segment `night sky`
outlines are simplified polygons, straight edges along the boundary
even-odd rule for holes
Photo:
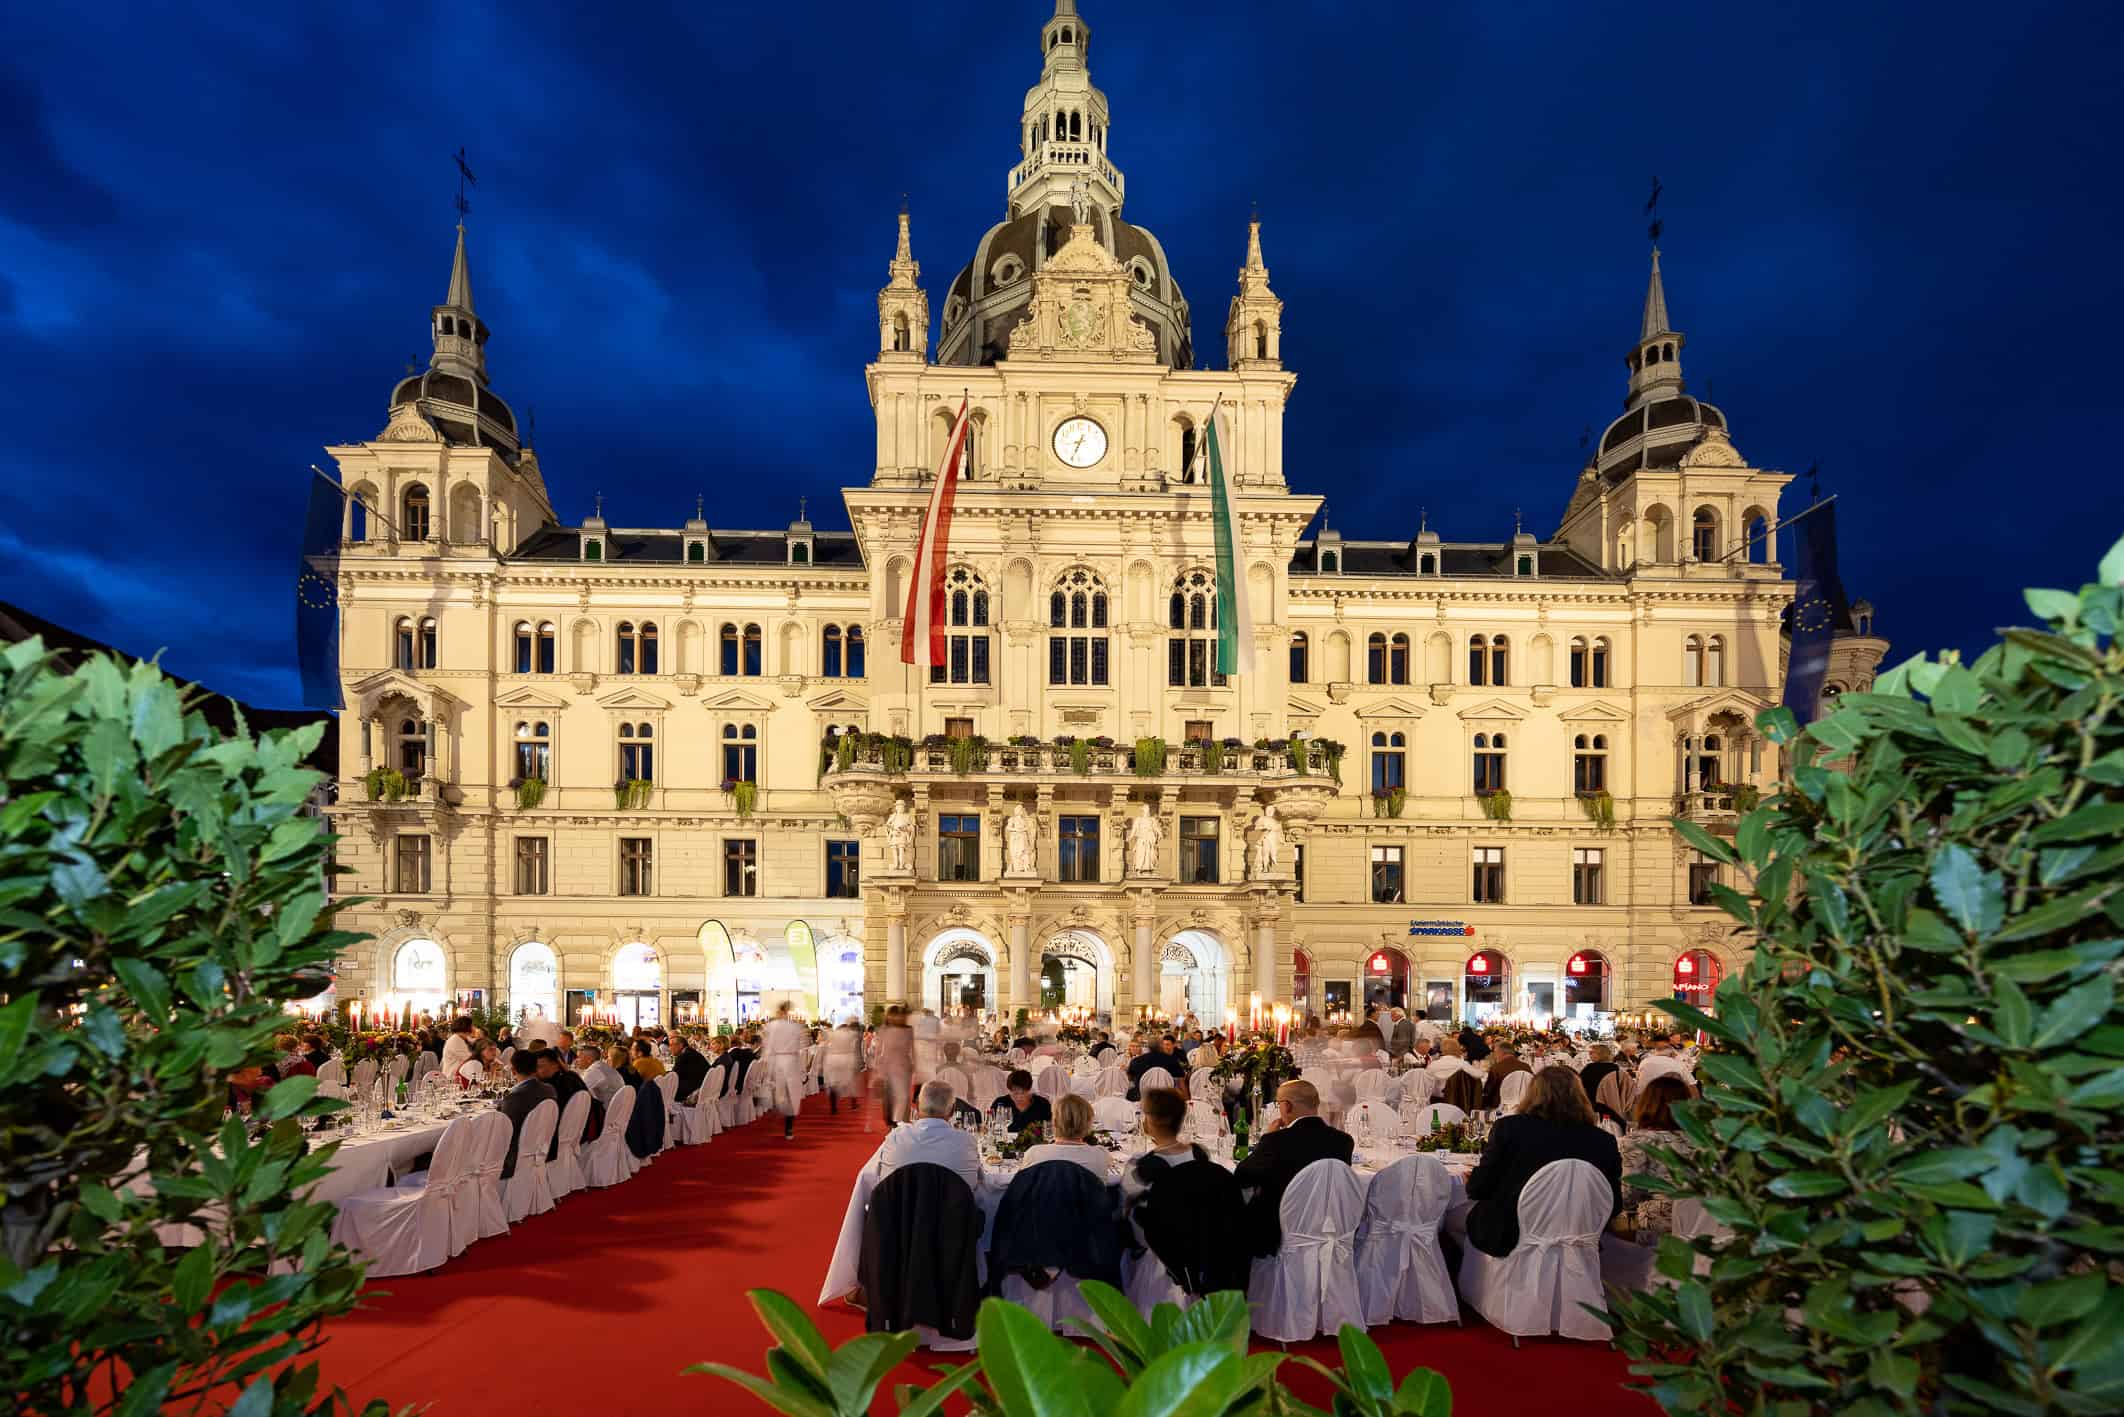
[[[494,386],[528,420],[562,516],[579,519],[599,490],[614,525],[677,525],[702,491],[716,527],[780,527],[806,492],[817,525],[846,525],[835,489],[866,480],[874,446],[862,377],[903,191],[933,308],[1002,205],[1024,91],[1038,76],[1039,0],[929,0],[918,6],[306,6],[31,6],[12,12],[0,69],[0,390],[0,597],[263,705],[296,702],[291,589],[309,466],[327,443],[374,436],[399,371],[428,354],[427,313],[446,288],[459,145],[477,174],[468,239]],[[1127,216],[1161,237],[1214,363],[1254,203],[1299,385],[1287,414],[1288,473],[1346,537],[1409,537],[1422,507],[1447,539],[1504,539],[1520,506],[1538,535],[1554,529],[1593,435],[1618,413],[1647,274],[1643,202],[1655,174],[1665,183],[1663,265],[1690,388],[1723,406],[1751,463],[1820,476],[1839,501],[1846,588],[1873,601],[1893,653],[1984,644],[1992,627],[2025,619],[2022,584],[2078,585],[2124,526],[2116,340],[2124,327],[2116,143],[2124,128],[2124,31],[2110,5],[1902,6],[1220,4],[1086,0],[1092,74],[1113,105],[1110,155],[1128,178]]]

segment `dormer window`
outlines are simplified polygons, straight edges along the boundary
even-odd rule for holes
[[[1326,574],[1334,574],[1340,571],[1341,559],[1338,551],[1323,551],[1320,556],[1320,572]]]
[[[706,560],[706,544],[702,541],[695,539],[686,542],[686,561],[690,564],[703,564]]]
[[[1419,569],[1421,574],[1434,575],[1438,573],[1438,559],[1435,553],[1427,552],[1421,554],[1419,561]]]
[[[1515,575],[1521,577],[1532,577],[1535,573],[1535,558],[1530,554],[1520,554],[1515,559]]]
[[[586,535],[582,541],[582,559],[588,562],[599,562],[603,561],[604,543],[602,537]]]
[[[811,548],[809,542],[792,540],[789,545],[789,559],[791,564],[809,564]]]

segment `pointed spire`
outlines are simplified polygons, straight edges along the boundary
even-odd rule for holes
[[[1260,237],[1260,219],[1257,212],[1250,220],[1244,263],[1238,273],[1238,292],[1231,304],[1225,328],[1229,366],[1236,369],[1250,367],[1280,368],[1280,321],[1282,302],[1271,289],[1269,274],[1263,260]]]
[[[471,314],[475,313],[466,253],[464,224],[460,221],[457,225],[457,237],[452,269],[448,290],[444,304]]]
[[[1656,336],[1672,332],[1661,275],[1659,250],[1655,245],[1651,254],[1651,272],[1643,311],[1640,340],[1649,340]]]
[[[1249,233],[1245,261],[1242,271],[1248,273],[1259,272],[1266,277],[1266,271],[1260,243],[1260,219],[1257,211],[1249,223]]]
[[[475,311],[467,257],[465,228],[462,221],[458,222],[451,273],[445,301],[431,308],[432,353],[429,368],[485,383],[484,345],[489,331]]]
[[[927,360],[929,327],[929,308],[926,294],[919,284],[921,268],[912,255],[910,217],[904,194],[898,216],[895,254],[888,265],[888,282],[878,293],[881,355],[911,356],[917,360]]]

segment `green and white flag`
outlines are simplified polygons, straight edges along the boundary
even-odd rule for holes
[[[1214,404],[1206,425],[1206,455],[1217,563],[1217,638],[1216,671],[1227,676],[1253,672],[1255,648],[1247,589],[1238,555],[1240,540],[1232,487],[1222,464]]]

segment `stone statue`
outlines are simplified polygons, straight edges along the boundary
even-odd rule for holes
[[[1140,805],[1139,815],[1128,823],[1126,834],[1129,868],[1132,874],[1151,875],[1157,873],[1160,848],[1165,829],[1148,802]]]
[[[1070,189],[1070,197],[1075,225],[1082,226],[1088,223],[1090,211],[1089,188],[1088,180],[1080,176],[1072,182]]]
[[[1264,806],[1258,826],[1258,836],[1255,846],[1255,879],[1266,879],[1277,871],[1284,838],[1284,830],[1273,806]]]
[[[899,799],[885,822],[886,843],[891,861],[891,869],[897,872],[912,872],[914,863],[916,819],[907,800]]]
[[[1036,874],[1036,848],[1037,824],[1032,815],[1028,813],[1023,802],[1018,802],[1005,824],[1006,873],[1012,875],[1027,876]]]

